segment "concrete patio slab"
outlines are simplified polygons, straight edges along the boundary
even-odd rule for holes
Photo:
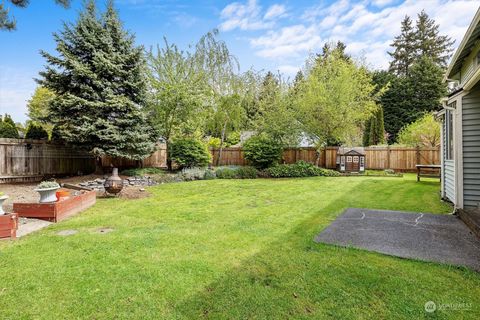
[[[421,213],[349,208],[315,238],[315,242],[344,246],[349,246],[399,257],[423,260],[469,267],[480,272],[480,241],[458,217],[451,215],[440,215]]]
[[[20,238],[31,233],[42,229],[49,226],[49,225],[54,224],[51,222],[37,219],[21,218],[20,219],[19,224],[17,232],[17,238]]]

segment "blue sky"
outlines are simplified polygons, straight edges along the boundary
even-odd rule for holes
[[[214,28],[219,28],[221,36],[227,43],[231,51],[238,59],[243,70],[250,69],[280,71],[291,78],[302,65],[308,55],[319,51],[325,42],[341,40],[347,44],[347,52],[364,61],[373,68],[384,68],[389,65],[387,51],[394,36],[399,33],[400,22],[405,15],[414,16],[423,9],[440,24],[441,33],[449,35],[459,43],[479,5],[480,1],[466,0],[363,0],[359,1],[347,0],[334,1],[330,0],[307,1],[301,0],[262,0],[220,1],[206,0],[188,1],[166,0],[116,0],[115,3],[126,28],[136,34],[137,43],[148,47],[161,43],[163,36],[183,47],[196,42],[201,35]],[[11,8],[18,22],[18,30],[13,32],[0,32],[0,113],[10,113],[16,121],[26,121],[26,101],[31,97],[36,85],[33,79],[43,67],[44,61],[39,54],[39,49],[54,52],[53,32],[60,30],[63,22],[74,22],[82,5],[82,0],[74,0],[71,8],[66,10],[54,4],[54,0],[33,0],[27,9]],[[97,1],[102,8],[104,1]]]

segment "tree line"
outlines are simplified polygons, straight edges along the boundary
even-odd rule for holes
[[[165,38],[162,44],[147,50],[135,44],[135,36],[124,29],[112,2],[108,3],[105,12],[98,12],[95,1],[89,0],[75,23],[65,24],[62,30],[54,34],[57,55],[41,51],[47,63],[38,80],[39,86],[28,105],[30,118],[36,123],[40,123],[66,143],[87,149],[99,157],[105,155],[140,160],[150,155],[159,139],[167,143],[167,149],[172,142],[187,138],[205,142],[222,150],[226,146],[238,143],[241,132],[249,132],[283,146],[296,146],[304,140],[319,148],[329,145],[394,143],[400,129],[420,118],[423,113],[437,109],[446,89],[441,77],[450,52],[451,40],[438,34],[438,25],[423,12],[419,14],[415,29],[409,16],[403,20],[401,34],[394,39],[391,65],[389,71],[370,71],[366,65],[345,53],[346,46],[341,42],[325,44],[320,53],[309,56],[293,81],[289,81],[280,74],[250,70],[242,73],[238,62],[216,30],[209,32],[186,50],[182,50]]]

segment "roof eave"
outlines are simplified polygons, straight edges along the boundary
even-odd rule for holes
[[[479,22],[480,22],[480,8],[478,8],[476,13],[472,21],[467,30],[467,31],[455,53],[447,69],[445,76],[444,81],[446,81],[451,78],[454,74],[451,74],[453,68],[458,58],[461,54],[465,48],[465,46]]]

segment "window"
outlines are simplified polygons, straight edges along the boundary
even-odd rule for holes
[[[347,156],[347,162],[350,163],[352,162],[352,156]]]
[[[364,162],[365,158],[364,157],[360,157],[360,163],[361,167],[364,167]]]
[[[445,117],[445,159],[448,160],[453,160],[454,150],[453,138],[454,136],[454,128],[453,111],[451,110],[446,110]],[[449,104],[449,107],[455,108],[456,104],[456,102],[452,102],[454,103]]]
[[[358,156],[354,156],[353,158],[353,162],[356,163],[360,162],[359,161],[359,157]]]
[[[340,157],[341,161],[341,165],[344,165],[345,163],[345,156],[342,156]]]

